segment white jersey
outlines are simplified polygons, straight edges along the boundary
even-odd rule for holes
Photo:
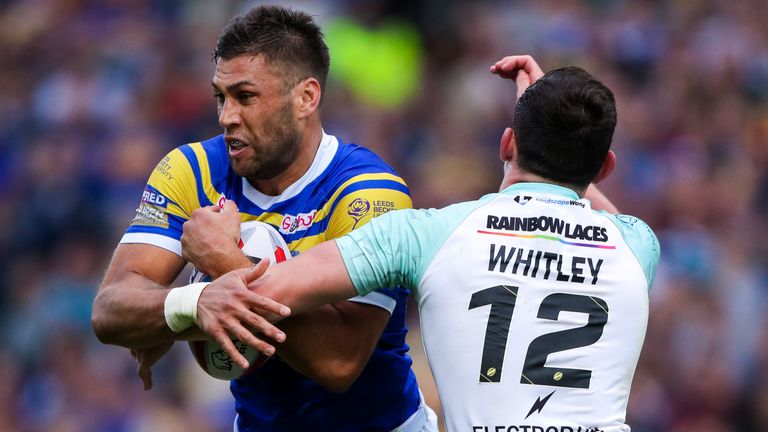
[[[356,289],[362,294],[381,286],[405,285],[415,290],[420,310],[423,340],[450,431],[493,432],[567,432],[630,431],[624,422],[630,387],[646,331],[648,312],[648,294],[660,253],[656,237],[647,225],[635,217],[593,211],[588,202],[569,189],[540,183],[520,183],[481,199],[436,210],[412,210],[393,212],[336,241]]]

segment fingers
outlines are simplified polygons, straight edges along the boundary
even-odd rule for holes
[[[290,316],[291,312],[290,308],[270,298],[251,292],[247,298],[249,304],[249,308],[253,310],[258,310],[275,314],[284,317]],[[238,270],[238,275],[247,286],[259,279],[267,270],[269,266],[269,259],[265,257],[256,265],[248,269]]]
[[[268,261],[264,260],[254,267],[236,270],[216,280],[204,290],[198,302],[197,325],[221,345],[223,350],[239,365],[247,368],[247,359],[240,354],[231,340],[237,339],[267,356],[272,356],[276,350],[273,346],[255,336],[254,333],[260,333],[279,342],[285,341],[286,335],[270,322],[290,315],[290,309],[272,299],[248,290],[246,284],[256,280],[264,274],[268,267]]]
[[[263,257],[256,265],[249,268],[245,269],[238,274],[246,285],[260,278],[267,270],[269,266],[270,262],[269,257]]]
[[[151,366],[148,366],[144,360],[140,360],[138,366],[137,373],[139,377],[143,383],[143,387],[145,391],[151,390],[153,386],[152,377]]]
[[[239,211],[237,206],[234,201],[230,200],[226,200],[221,207],[221,212],[224,213],[235,212],[235,213]]]
[[[259,352],[267,356],[273,356],[276,350],[274,346],[267,342],[255,336],[254,331],[263,333],[268,336],[280,342],[284,341],[286,337],[284,333],[269,323],[258,315],[251,312],[247,312],[237,319],[228,320],[216,330],[207,332],[213,339],[220,344],[222,348],[230,357],[235,362],[244,369],[247,369],[249,365],[248,361],[237,348],[233,341],[235,339],[255,349]],[[243,326],[242,322],[248,323],[250,328]]]
[[[523,71],[528,75],[529,79],[528,85],[536,81],[544,75],[543,71],[533,58],[529,55],[515,55],[505,57],[493,64],[490,69],[491,73],[496,74],[503,78],[517,80],[519,71]]]
[[[529,74],[522,70],[517,73],[515,80],[517,89],[516,95],[518,99],[522,96],[525,91],[531,84],[531,79]]]
[[[230,337],[225,330],[222,328],[214,332],[209,332],[209,334],[222,348],[232,360],[242,368],[246,370],[249,366],[249,363],[245,357],[241,354]],[[260,352],[271,356],[274,352],[274,347],[269,346],[265,351],[259,350]]]

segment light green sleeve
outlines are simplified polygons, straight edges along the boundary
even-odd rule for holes
[[[633,252],[644,271],[648,284],[649,290],[653,283],[660,256],[660,245],[657,237],[651,228],[643,221],[633,216],[617,214],[610,214],[606,212],[600,212],[605,214],[619,229],[625,241]]]
[[[392,211],[373,220],[366,225],[336,240],[337,244],[350,277],[359,294],[364,295],[376,289],[383,287],[405,286],[413,290],[417,288],[427,267],[445,242],[459,224],[474,210],[488,200],[486,196],[482,200],[453,205],[439,210],[429,209]]]

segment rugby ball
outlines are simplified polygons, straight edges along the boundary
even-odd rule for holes
[[[210,376],[222,380],[234,380],[248,373],[264,364],[270,358],[262,355],[256,350],[237,340],[233,341],[237,349],[248,360],[250,367],[246,370],[237,365],[223,349],[220,344],[212,340],[203,340],[199,341],[190,341],[189,346],[198,365]],[[290,257],[290,252],[282,236],[268,224],[257,221],[249,221],[241,224],[241,232],[240,247],[244,253],[252,262],[257,263],[264,257],[268,257],[271,264],[284,261]],[[190,277],[190,283],[211,281],[210,276],[194,268]]]

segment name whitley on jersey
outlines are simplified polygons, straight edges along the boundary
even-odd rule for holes
[[[552,279],[565,282],[588,283],[594,285],[598,282],[599,274],[604,260],[578,256],[567,256],[557,253],[495,244],[491,242],[488,271],[508,272],[534,278],[538,277],[547,280]]]

